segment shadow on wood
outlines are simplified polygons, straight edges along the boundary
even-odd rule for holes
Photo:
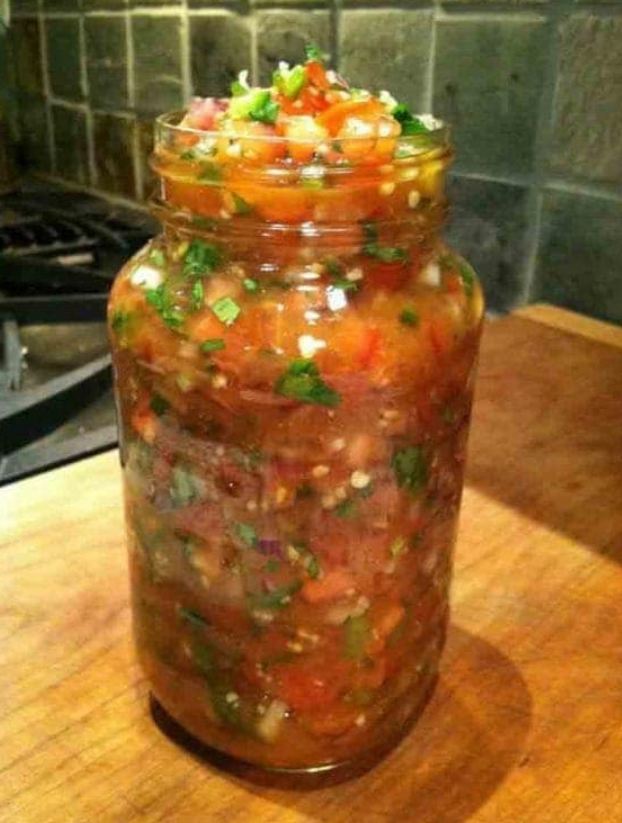
[[[412,732],[396,750],[368,773],[339,785],[318,781],[313,791],[301,787],[294,776],[288,777],[286,789],[282,777],[260,776],[260,783],[231,774],[230,778],[248,793],[260,795],[272,804],[290,808],[304,819],[339,823],[359,819],[365,822],[395,820],[423,823],[461,823],[487,801],[510,770],[523,757],[523,745],[530,726],[531,698],[519,671],[510,660],[484,640],[452,626],[442,672],[435,694]],[[164,715],[155,713],[159,726],[195,756],[205,755],[205,750],[168,723]],[[212,757],[206,767],[227,766],[227,760]],[[232,820],[239,810],[231,808]]]
[[[490,325],[484,334],[468,459],[467,484],[521,512],[528,517],[566,535],[622,563],[622,350],[518,317],[507,317]]]

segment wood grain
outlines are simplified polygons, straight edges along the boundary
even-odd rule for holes
[[[367,775],[339,786],[304,792],[263,787],[217,772],[175,746],[154,725],[147,711],[147,690],[134,661],[131,643],[117,457],[110,453],[1,489],[0,580],[0,820],[15,823],[108,823],[225,821],[229,823],[385,821],[509,823],[611,823],[622,820],[622,355],[622,331],[611,326],[590,335],[585,317],[556,329],[549,313],[547,318],[510,317],[490,324],[485,333],[456,566],[452,628],[438,691],[414,731],[397,751]]]

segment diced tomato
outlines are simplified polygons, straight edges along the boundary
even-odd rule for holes
[[[153,444],[155,440],[157,429],[157,416],[150,410],[148,406],[140,404],[133,412],[131,418],[132,427],[136,430],[143,440],[149,444]]]
[[[215,129],[217,125],[217,117],[226,111],[228,107],[228,102],[224,100],[213,98],[201,98],[197,97],[191,101],[182,125],[192,128],[209,131]]]
[[[305,67],[308,79],[315,87],[323,91],[330,89],[330,84],[327,78],[326,71],[322,63],[318,61],[308,61]]]
[[[345,687],[347,667],[338,665],[340,661],[335,661],[330,668],[310,663],[305,664],[276,666],[273,671],[278,695],[293,709],[297,711],[307,711],[332,706],[343,691]]]
[[[333,105],[318,115],[316,119],[318,123],[329,131],[331,135],[336,136],[339,132],[348,118],[353,116],[362,119],[373,119],[379,115],[383,110],[381,104],[374,100],[347,100]]]
[[[363,338],[359,356],[359,364],[361,368],[366,369],[372,368],[378,360],[381,352],[382,335],[378,328],[372,327],[366,331]]]
[[[302,595],[305,600],[310,603],[317,603],[335,600],[344,595],[349,591],[354,589],[354,579],[350,573],[344,569],[338,568],[327,572],[321,579],[306,581],[302,589]]]
[[[385,289],[389,291],[396,291],[403,287],[409,276],[409,270],[406,264],[402,262],[389,263],[375,262],[366,270],[366,280],[372,287]]]

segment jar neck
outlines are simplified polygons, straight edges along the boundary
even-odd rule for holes
[[[171,114],[157,121],[156,144],[151,164],[159,179],[158,195],[152,203],[153,210],[169,231],[187,233],[208,232],[222,237],[225,242],[238,243],[251,236],[257,244],[274,242],[336,245],[351,242],[353,230],[372,231],[412,245],[427,242],[440,230],[446,215],[445,174],[453,156],[446,129],[407,138],[385,147],[376,139],[373,163],[369,162],[369,141],[354,141],[337,159],[323,145],[296,144],[297,161],[292,158],[293,148],[290,144],[286,160],[279,156],[279,141],[268,143],[182,129],[175,125]]]

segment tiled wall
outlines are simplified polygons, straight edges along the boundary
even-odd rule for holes
[[[453,122],[457,156],[451,187],[454,215],[449,236],[482,273],[491,307],[501,311],[526,300],[544,299],[622,323],[622,0],[476,0],[403,0],[397,4],[380,0],[166,0],[13,0],[12,35],[19,83],[25,157],[32,167],[71,181],[122,197],[143,199],[151,182],[145,160],[150,145],[150,119],[154,113],[179,106],[192,94],[222,94],[240,69],[251,66],[256,79],[266,80],[276,58],[299,60],[304,42],[311,39],[333,54],[335,64],[357,84],[390,89],[420,112],[431,110]]]

